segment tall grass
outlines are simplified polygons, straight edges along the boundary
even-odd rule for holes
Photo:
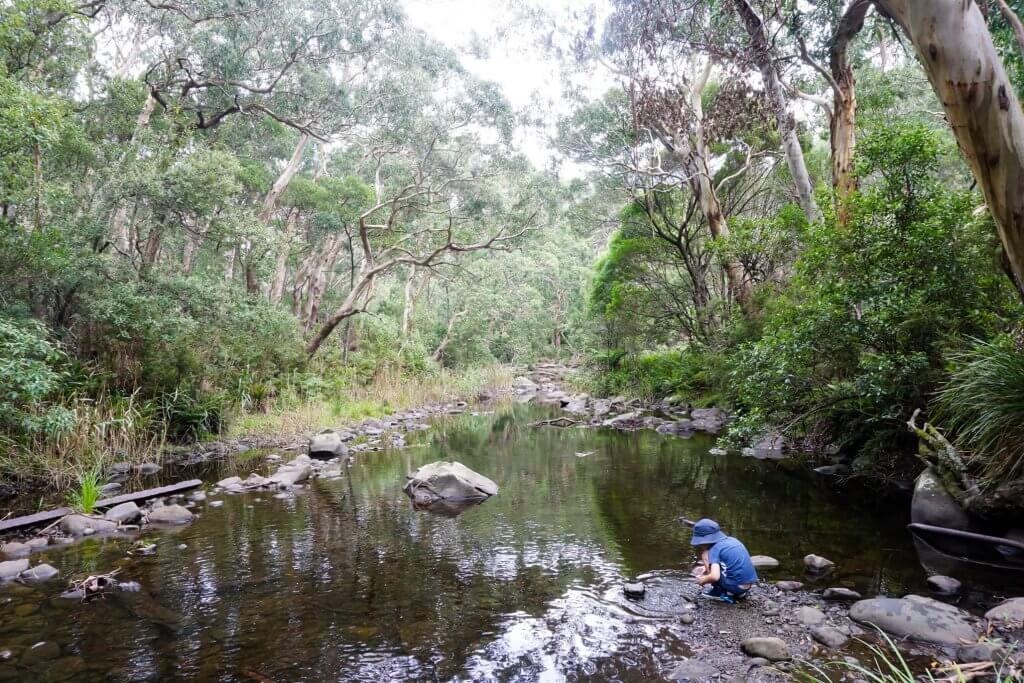
[[[103,483],[99,467],[94,467],[87,471],[79,473],[77,487],[71,490],[66,497],[68,504],[77,511],[86,514],[92,514],[101,496],[101,490]]]
[[[367,385],[336,381],[332,386],[318,387],[311,391],[307,385],[284,384],[270,401],[265,411],[254,413],[238,410],[232,417],[227,435],[239,436],[263,433],[294,434],[374,417],[380,417],[392,412],[424,405],[471,398],[482,390],[505,390],[511,387],[513,376],[511,369],[503,366],[489,366],[455,371],[444,369],[434,373],[408,377],[396,369],[383,370]]]
[[[66,429],[47,435],[36,435],[26,441],[3,440],[0,444],[0,479],[31,484],[43,484],[49,488],[64,489],[76,483],[80,474],[104,467],[116,461],[136,463],[155,457],[164,446],[165,434],[158,413],[160,408],[152,402],[138,400],[136,396],[116,396],[102,391],[95,399],[77,396],[67,399],[64,404],[71,416]]]
[[[938,394],[935,404],[937,409],[935,422],[946,430],[957,447],[965,452],[987,483],[992,484],[1024,476],[1024,353],[1008,344],[977,342],[973,348],[954,357],[957,367]]]

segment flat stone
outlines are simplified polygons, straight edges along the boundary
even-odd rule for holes
[[[814,607],[806,606],[801,606],[796,613],[797,619],[803,626],[815,626],[824,624],[827,618],[825,614],[820,610]]]
[[[773,569],[779,567],[779,561],[773,557],[761,555],[755,555],[750,558],[755,569]]]
[[[180,505],[172,504],[155,509],[150,512],[147,518],[150,523],[155,524],[181,525],[189,523],[193,520],[194,516],[192,512]]]
[[[40,662],[55,659],[60,656],[60,647],[55,641],[42,641],[34,644],[23,653],[20,662],[23,665],[31,665]]]
[[[105,495],[109,495],[117,492],[122,489],[122,484],[117,482],[111,482],[104,485],[100,488],[100,493]]]
[[[985,618],[992,622],[998,623],[1004,625],[1014,626],[1018,628],[1024,625],[1024,597],[1015,597],[1007,600],[986,612]]]
[[[277,471],[268,479],[268,483],[273,484],[280,488],[287,488],[305,481],[309,478],[311,471],[311,467],[307,464],[301,464],[293,465],[289,463]]]
[[[811,627],[809,630],[813,638],[820,643],[832,649],[838,649],[844,646],[849,640],[848,636],[837,629],[833,627],[825,625]]]
[[[719,675],[719,671],[713,666],[695,659],[689,659],[676,666],[667,676],[668,680],[673,681],[683,681],[697,683],[702,683],[713,680]]]
[[[144,462],[138,466],[137,471],[141,474],[147,476],[158,473],[163,468],[159,464],[151,462]]]
[[[126,502],[115,506],[107,511],[104,516],[104,519],[120,524],[129,523],[136,521],[142,516],[142,512],[135,502]]]
[[[14,559],[26,557],[31,553],[32,549],[28,544],[12,541],[0,545],[0,556],[10,559]]]
[[[43,563],[29,569],[21,573],[20,579],[24,581],[35,582],[42,582],[58,576],[59,571],[51,565]]]
[[[232,476],[218,481],[216,485],[221,488],[229,489],[232,488],[237,488],[241,486],[242,482],[241,478],[237,476]]]
[[[646,586],[641,582],[636,582],[632,583],[626,583],[623,587],[624,592],[627,597],[636,598],[642,598],[646,592]]]
[[[741,647],[742,651],[749,656],[756,657],[761,657],[773,662],[788,660],[792,658],[788,645],[782,639],[774,637],[757,637],[750,638],[742,642]]]
[[[822,596],[824,599],[834,601],[853,601],[861,599],[862,596],[857,592],[844,587],[830,587],[823,591]]]
[[[835,563],[828,559],[814,554],[810,554],[804,557],[804,566],[810,571],[816,573],[822,573],[830,571],[835,568]]]
[[[962,585],[960,581],[951,577],[940,575],[934,575],[927,578],[927,584],[930,590],[935,594],[944,596],[955,595],[960,592]]]
[[[29,562],[26,558],[0,562],[0,581],[10,580],[15,578],[29,567]]]
[[[38,550],[45,547],[49,546],[49,538],[45,537],[36,537],[24,542],[33,550]]]
[[[774,584],[782,591],[790,592],[793,591],[797,591],[803,588],[804,584],[802,582],[789,580],[784,580],[782,581],[778,581]]]
[[[117,524],[113,522],[100,518],[77,514],[73,514],[64,518],[60,523],[61,530],[66,534],[74,536],[86,536],[98,533],[111,533],[117,530]]]
[[[905,598],[874,598],[857,602],[851,607],[849,615],[855,622],[877,627],[896,637],[947,646],[956,646],[977,640],[977,634],[966,613],[947,604],[919,596],[909,596]]]

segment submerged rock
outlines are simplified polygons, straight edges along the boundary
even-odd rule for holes
[[[66,534],[74,536],[85,536],[97,533],[111,533],[117,530],[117,523],[96,517],[92,517],[79,514],[73,514],[63,518],[60,524],[60,529]]]
[[[425,465],[409,476],[404,491],[417,502],[424,504],[432,500],[467,500],[487,498],[498,493],[498,486],[491,480],[457,462],[440,461]]]
[[[947,646],[957,646],[963,643],[976,640],[977,634],[966,613],[956,608],[932,599],[918,596],[909,596],[905,598],[874,598],[857,602],[850,609],[850,617],[859,623],[879,628],[894,636]]]
[[[927,578],[927,583],[929,588],[934,594],[945,596],[955,595],[960,592],[962,585],[960,581],[951,577],[940,575],[934,575]]]
[[[832,571],[835,567],[835,563],[828,559],[814,554],[810,554],[804,557],[804,565],[810,572],[817,573],[824,573]]]
[[[39,582],[48,580],[57,576],[60,572],[51,565],[43,563],[29,569],[21,573],[20,578],[22,580],[32,582]]]
[[[1006,654],[1006,649],[1002,644],[990,642],[981,642],[962,646],[957,649],[956,656],[957,661],[961,663],[982,662],[991,661],[1001,665],[1001,660],[1005,658]]]
[[[823,592],[822,597],[827,600],[836,601],[852,601],[861,599],[862,596],[857,592],[844,587],[833,587],[825,589]]]
[[[623,590],[626,596],[632,598],[642,598],[646,592],[646,586],[642,582],[624,583]]]
[[[179,525],[190,523],[194,517],[193,513],[181,505],[173,504],[157,508],[150,512],[147,519],[151,523],[156,524]]]
[[[0,562],[0,581],[11,580],[15,578],[22,572],[28,569],[30,562],[26,559],[19,559]]]
[[[32,548],[28,544],[12,541],[0,545],[0,557],[4,557],[10,559],[22,558],[28,556],[31,552]]]
[[[756,657],[761,657],[773,662],[788,660],[792,658],[788,645],[782,639],[775,637],[756,637],[745,640],[741,645],[742,651],[749,656]]]
[[[810,632],[813,638],[820,643],[832,649],[838,649],[844,646],[849,640],[848,636],[832,626],[821,625],[810,628]]]

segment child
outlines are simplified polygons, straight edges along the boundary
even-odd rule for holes
[[[747,549],[740,541],[723,533],[717,522],[710,519],[702,519],[694,525],[691,544],[697,547],[704,566],[704,573],[697,578],[700,586],[711,584],[711,590],[701,594],[707,597],[715,598],[730,604],[744,598],[758,578]]]

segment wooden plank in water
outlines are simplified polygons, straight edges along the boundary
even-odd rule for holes
[[[194,479],[178,483],[131,493],[121,495],[101,500],[96,503],[96,507],[109,507],[127,502],[135,502],[196,488],[203,484],[202,480]]]
[[[58,508],[58,509],[7,519],[0,522],[0,533],[13,529],[37,525],[58,519],[73,512],[72,508]]]

